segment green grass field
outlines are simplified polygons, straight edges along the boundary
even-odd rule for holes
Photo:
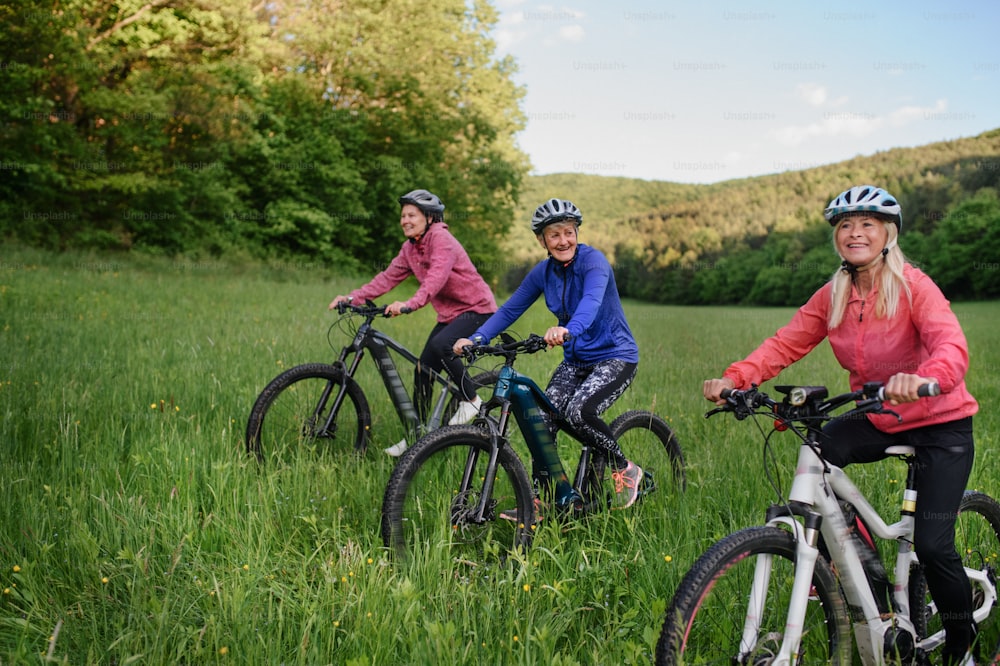
[[[397,564],[382,547],[378,531],[381,498],[393,461],[380,452],[403,435],[371,366],[360,378],[375,413],[374,440],[366,457],[301,455],[284,465],[262,468],[243,451],[243,431],[254,397],[276,373],[298,363],[330,360],[328,301],[356,284],[329,278],[317,266],[235,267],[219,263],[47,253],[5,247],[0,270],[0,663],[142,664],[650,664],[666,605],[685,570],[710,543],[735,529],[759,522],[773,494],[762,468],[762,443],[753,426],[724,417],[706,421],[700,381],[715,376],[788,319],[791,309],[691,308],[625,304],[643,355],[636,383],[607,416],[636,408],[650,408],[667,417],[679,435],[688,464],[688,492],[563,525],[543,523],[528,555],[504,566],[451,561],[444,553],[430,553],[419,563]],[[1000,307],[995,303],[956,304],[971,347],[970,389],[981,403],[972,486],[1000,496],[1000,470],[992,463],[1000,443],[995,406],[1000,395]],[[846,391],[846,375],[823,347],[784,373],[782,383],[824,384]],[[889,462],[854,469],[860,487],[895,508],[901,463]],[[434,316],[429,309],[384,323],[384,330],[413,349],[421,348]],[[560,356],[555,352],[527,358],[518,368],[543,384]],[[551,319],[538,308],[517,325],[517,333],[542,332]],[[789,435],[778,449],[781,479],[787,483],[796,450]],[[564,461],[576,460],[569,442]]]

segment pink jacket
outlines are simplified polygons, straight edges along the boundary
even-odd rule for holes
[[[497,307],[492,291],[480,275],[462,246],[450,233],[446,224],[439,222],[430,225],[422,237],[416,242],[404,241],[400,251],[387,268],[378,274],[367,284],[349,294],[354,301],[374,300],[388,292],[411,275],[415,276],[420,285],[415,294],[404,304],[414,311],[430,302],[437,313],[437,322],[448,323],[464,312],[487,314],[495,312]]]
[[[824,285],[798,310],[789,323],[764,342],[744,360],[731,365],[724,374],[739,388],[748,388],[751,383],[759,384],[778,375],[781,370],[804,356],[824,339],[828,338],[835,357],[850,374],[850,388],[855,391],[868,381],[886,382],[896,372],[905,372],[938,379],[942,395],[890,407],[902,417],[902,423],[890,415],[868,415],[879,430],[890,433],[951,421],[973,415],[978,411],[978,404],[966,389],[964,378],[968,368],[968,348],[964,334],[947,300],[934,282],[920,270],[907,264],[903,270],[913,301],[902,293],[896,315],[889,319],[874,316],[874,289],[867,305],[855,289],[852,293],[842,322],[836,329],[828,330],[827,321],[831,297],[831,284]]]

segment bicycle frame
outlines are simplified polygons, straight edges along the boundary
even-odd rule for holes
[[[565,507],[580,499],[580,495],[570,483],[557,450],[555,439],[546,427],[542,414],[543,410],[564,424],[561,414],[534,380],[520,373],[508,364],[501,368],[492,398],[483,406],[483,413],[487,413],[494,408],[500,407],[500,415],[495,421],[489,420],[494,449],[486,476],[491,480],[495,474],[497,462],[496,450],[506,442],[510,417],[512,413],[524,436],[535,467],[534,472],[544,479],[555,481],[555,499],[557,506]],[[485,501],[492,494],[485,489],[479,512],[486,510]]]
[[[371,353],[376,368],[387,390],[399,418],[410,436],[415,438],[440,426],[448,398],[458,388],[446,371],[435,372],[422,366],[418,357],[393,338],[373,328],[371,324],[376,314],[369,311],[352,340],[343,348],[333,365],[341,369],[347,376],[354,377],[367,351]],[[417,367],[441,387],[426,423],[421,422],[412,398],[403,381],[395,361],[390,352],[395,352],[407,361]],[[341,386],[324,428],[329,429],[334,421],[346,394],[346,388]],[[325,394],[319,405],[325,404],[329,396]]]
[[[911,565],[918,560],[912,548],[916,492],[913,488],[912,467],[908,474],[899,521],[887,524],[843,470],[820,459],[813,442],[801,444],[794,479],[787,504],[769,508],[767,525],[787,525],[796,535],[796,559],[795,574],[783,643],[773,664],[791,664],[798,651],[818,549],[818,532],[823,534],[853,616],[864,618],[854,623],[855,642],[864,664],[882,664],[887,634],[901,630],[916,635],[909,614],[909,577]],[[854,540],[842,538],[850,529],[839,500],[849,501],[871,532],[880,538],[896,540],[898,545],[893,584],[893,595],[896,605],[895,612],[884,616],[880,613]],[[767,588],[769,559],[761,558],[755,571],[741,647],[742,658],[756,642],[757,632],[754,623],[762,611],[764,600],[761,590]],[[996,588],[981,571],[965,568],[970,581],[981,586],[985,593],[981,603],[974,611],[975,622],[984,622],[996,598]],[[944,642],[943,629],[914,645],[929,651]],[[895,446],[887,449],[886,454],[903,457],[912,465],[913,447]]]

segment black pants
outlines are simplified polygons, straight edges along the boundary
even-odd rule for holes
[[[438,322],[431,331],[421,354],[415,373],[416,408],[422,422],[426,421],[431,400],[432,388],[432,380],[422,371],[421,367],[437,372],[446,369],[454,382],[461,387],[465,399],[470,400],[475,396],[477,388],[468,377],[461,359],[453,357],[452,349],[457,339],[470,337],[492,314],[468,312],[460,315],[450,322],[444,323]]]
[[[945,663],[962,656],[968,648],[972,635],[972,601],[971,588],[955,546],[955,526],[958,509],[969,478],[974,458],[972,417],[892,434],[880,432],[866,419],[856,418],[832,421],[825,426],[822,447],[823,457],[832,464],[842,467],[852,463],[874,462],[885,458],[885,448],[892,445],[910,445],[915,448],[916,462],[915,479],[917,495],[914,535],[914,549],[925,570],[929,591],[937,606],[946,632]]]
[[[628,463],[609,427],[600,416],[630,385],[636,373],[637,365],[614,358],[586,367],[575,366],[564,362],[557,367],[545,391],[550,400],[566,419],[576,435],[618,469],[624,468]],[[557,428],[548,415],[544,415],[548,427],[554,436]]]

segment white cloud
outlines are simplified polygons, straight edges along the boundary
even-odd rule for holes
[[[791,125],[775,130],[772,134],[778,142],[790,146],[797,146],[810,139],[847,136],[852,137],[861,137],[868,136],[887,126],[898,128],[926,118],[944,113],[947,109],[947,101],[939,98],[932,107],[904,106],[882,115],[868,112],[836,111],[824,111],[818,121],[803,125]],[[835,107],[840,106],[847,102],[847,98],[842,98],[826,105]],[[799,91],[802,95],[804,86],[800,86]]]
[[[933,107],[904,106],[894,111],[889,114],[889,122],[892,126],[897,127],[905,125],[914,120],[920,120],[925,119],[928,115],[944,113],[947,109],[947,101],[944,99],[938,99]]]
[[[827,91],[825,87],[819,84],[807,83],[798,85],[797,92],[799,97],[811,106],[821,106],[827,101]]]
[[[578,24],[573,24],[575,25],[564,26],[559,29],[559,34],[562,39],[572,42],[579,42],[583,40],[585,33],[584,27]]]
[[[873,114],[844,112],[834,113],[826,112],[819,121],[805,125],[793,126],[787,126],[774,131],[774,136],[780,143],[791,146],[798,145],[811,138],[823,137],[848,136],[858,137],[870,135],[878,129],[884,122],[882,118]]]

